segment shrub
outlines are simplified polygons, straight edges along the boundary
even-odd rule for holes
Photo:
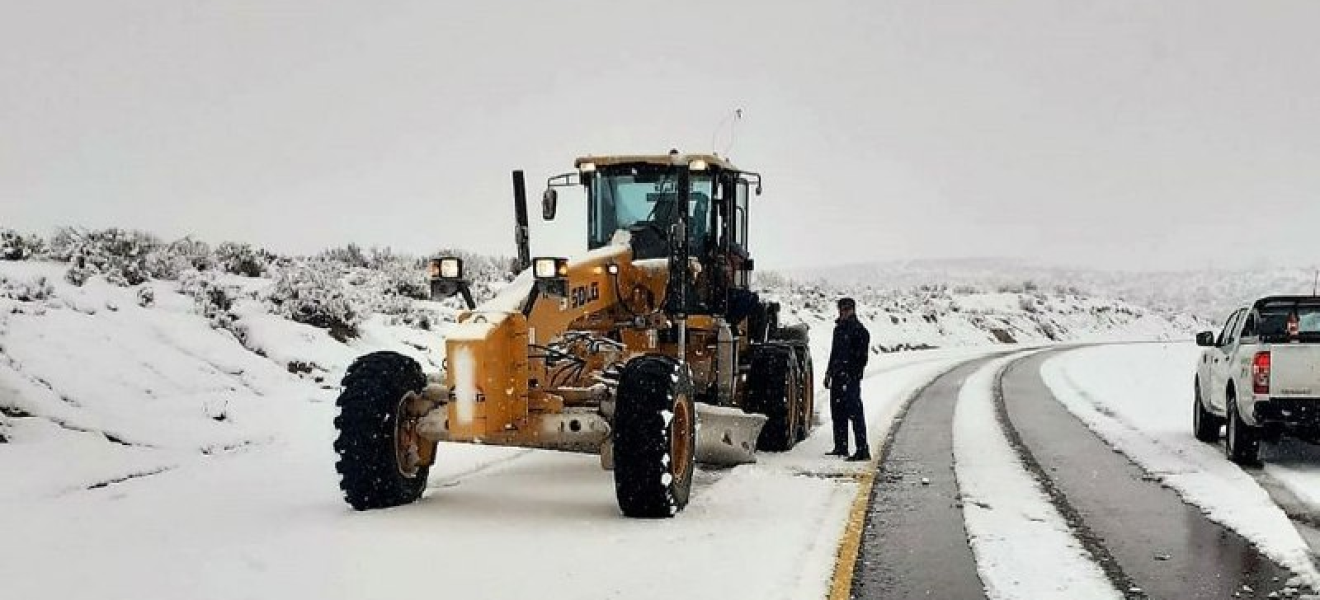
[[[147,256],[161,244],[154,236],[143,232],[113,228],[101,230],[86,230],[78,228],[61,228],[52,239],[50,254],[54,259],[73,263],[66,280],[75,285],[81,285],[92,275],[104,275],[109,283],[121,286],[137,285],[150,279],[150,270],[147,266]]]
[[[180,291],[193,299],[197,312],[206,318],[213,328],[229,330],[242,337],[234,328],[235,318],[232,312],[238,292],[237,288],[220,283],[212,272],[201,272],[190,270],[185,272],[180,281]]]
[[[5,298],[25,302],[41,301],[50,298],[55,291],[45,277],[37,277],[30,279],[9,279],[0,275],[0,298]]]
[[[362,315],[351,300],[347,291],[340,282],[333,266],[323,261],[316,261],[298,265],[280,271],[275,283],[267,294],[266,303],[271,312],[297,322],[325,329],[337,340],[344,341],[357,335],[357,326],[361,323]]]
[[[146,269],[153,279],[177,280],[187,270],[206,271],[214,267],[214,260],[210,248],[206,243],[186,237],[169,244],[157,247],[146,256]]]
[[[138,305],[141,307],[146,308],[153,306],[155,302],[155,294],[153,288],[145,286],[139,289],[136,296]]]
[[[25,260],[41,255],[45,250],[45,243],[40,237],[24,235],[10,229],[0,229],[0,260],[8,260],[12,261]]]
[[[316,257],[319,260],[337,262],[341,263],[347,267],[367,267],[372,265],[367,256],[358,245],[349,243],[346,247],[332,248],[324,251]],[[380,252],[373,249],[372,253]],[[388,254],[388,250],[383,251]]]
[[[72,285],[81,287],[94,273],[89,269],[75,265],[69,268],[65,275],[65,280]]]
[[[257,249],[248,244],[232,242],[223,242],[215,249],[214,262],[227,273],[250,277],[260,277],[266,274],[270,264],[275,258],[272,254],[262,249]]]

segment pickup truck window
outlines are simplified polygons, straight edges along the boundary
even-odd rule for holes
[[[1242,315],[1245,309],[1240,309],[1231,314],[1227,321],[1224,328],[1219,335],[1216,345],[1222,347],[1229,345],[1235,340],[1234,335],[1239,319]]]
[[[1294,337],[1294,331],[1297,338],[1320,338],[1320,298],[1315,301],[1296,301],[1269,303],[1259,308],[1260,318],[1258,329],[1262,339],[1285,341]]]
[[[1257,336],[1257,320],[1255,312],[1248,312],[1246,315],[1246,319],[1241,331],[1239,338],[1245,338]]]

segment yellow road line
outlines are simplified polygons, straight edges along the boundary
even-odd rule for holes
[[[855,477],[858,484],[857,493],[853,501],[845,531],[841,539],[829,596],[829,600],[850,600],[855,567],[860,548],[861,536],[865,526],[866,514],[873,485],[878,461],[867,462],[867,469]]]

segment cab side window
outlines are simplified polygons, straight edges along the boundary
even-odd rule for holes
[[[1258,335],[1257,330],[1257,314],[1253,311],[1245,313],[1245,322],[1242,327],[1241,332],[1237,339],[1255,337]]]

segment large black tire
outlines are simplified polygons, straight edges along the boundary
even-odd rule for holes
[[[690,371],[671,357],[647,354],[629,361],[620,376],[612,435],[615,485],[618,504],[623,514],[633,518],[670,518],[680,511],[688,504],[695,467],[696,415]]]
[[[800,371],[800,403],[801,409],[799,413],[796,441],[803,441],[808,437],[813,426],[815,417],[814,402],[815,383],[814,376],[814,367],[809,348],[803,346],[797,348]]]
[[[747,381],[747,408],[751,411],[765,415],[768,419],[761,431],[757,443],[757,450],[779,452],[790,450],[798,439],[798,422],[802,408],[800,400],[801,376],[796,354],[790,346],[768,345],[757,348],[752,358]]]
[[[1238,411],[1236,399],[1231,391],[1227,398],[1228,416],[1227,433],[1225,443],[1225,453],[1232,462],[1245,466],[1259,465],[1260,436],[1258,429],[1247,425],[1242,419]]]
[[[795,419],[794,442],[802,441],[808,436],[813,425],[814,417],[814,371],[809,346],[809,327],[803,323],[777,328],[772,335],[773,339],[789,343],[795,351],[799,370],[799,399]]]
[[[406,470],[400,461],[397,443],[403,400],[413,394],[420,394],[425,386],[425,376],[415,360],[393,352],[376,352],[358,358],[349,368],[342,382],[343,390],[337,401],[340,412],[333,422],[339,433],[333,445],[339,457],[336,465],[345,499],[354,509],[363,510],[391,507],[411,503],[420,497],[426,485],[429,465]]]
[[[1202,442],[1215,443],[1219,441],[1221,429],[1225,420],[1212,413],[1205,408],[1202,395],[1199,377],[1194,382],[1193,428],[1195,437]]]

